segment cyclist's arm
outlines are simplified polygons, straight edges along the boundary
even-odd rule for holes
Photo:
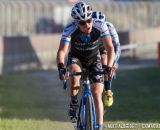
[[[67,53],[69,46],[69,44],[67,43],[61,42],[57,53],[57,65],[59,63],[63,63],[63,65],[65,61],[65,57]]]
[[[60,43],[59,48],[57,54],[57,65],[59,63],[63,63],[63,65],[65,61],[65,57],[69,48],[69,47],[71,40],[71,35],[74,31],[76,28],[75,24],[76,23],[72,22],[68,24],[64,29],[62,34]]]
[[[115,62],[118,62],[119,58],[121,54],[121,50],[120,46],[119,37],[117,32],[113,24],[112,23],[107,21],[108,22],[106,22],[109,29],[109,31],[111,35],[113,44],[115,48]]]
[[[112,41],[112,39],[110,35],[109,30],[105,22],[103,21],[94,21],[95,25],[96,28],[101,32],[100,37],[101,38],[105,48],[107,50],[108,60],[107,65],[110,67],[112,67],[114,62],[115,56],[114,47]]]
[[[111,36],[106,36],[102,38],[102,41],[104,45],[106,50],[107,50],[108,59],[108,63],[107,61],[109,67],[112,67],[114,62],[115,57],[114,46],[113,47]]]
[[[115,47],[116,52],[115,55],[116,53],[115,58],[115,62],[117,63],[119,59],[121,54],[121,50],[120,45],[119,45]]]

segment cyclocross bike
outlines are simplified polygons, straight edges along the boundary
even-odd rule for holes
[[[89,77],[91,75],[101,75],[106,73],[105,71],[89,72],[85,69],[84,68],[82,72],[68,72],[67,76],[74,76],[81,75],[82,85],[81,84],[82,89],[82,93],[81,100],[80,102],[78,115],[76,125],[76,130],[96,130],[96,115],[94,101],[91,91],[90,86],[91,88]],[[64,89],[68,88],[67,87],[67,82],[68,81],[64,80]]]

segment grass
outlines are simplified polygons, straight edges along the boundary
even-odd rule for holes
[[[26,75],[13,75],[9,76],[5,76],[1,78],[0,86],[0,95],[1,93],[0,99],[1,103],[0,104],[2,111],[0,114],[0,117],[3,118],[12,118],[17,117],[21,119],[23,119],[27,118],[31,116],[35,118],[36,118],[36,116],[40,117],[40,115],[37,114],[37,112],[40,114],[45,108],[47,104],[46,103],[44,98],[40,96],[39,92],[40,88],[37,87],[39,86],[36,86],[34,79],[33,79]],[[36,112],[36,115],[35,113]]]
[[[53,94],[47,90],[45,90],[49,88],[44,88],[43,84],[40,86],[38,82],[41,80],[41,82],[47,82],[44,78],[39,78],[31,77],[30,74],[18,74],[14,75],[11,75],[0,77],[0,126],[0,130],[54,130],[52,129],[57,130],[61,129],[61,126],[69,128],[65,130],[70,130],[74,127],[69,123],[61,120],[60,124],[58,119],[59,119],[58,115],[65,113],[64,106],[63,107],[63,108],[58,105],[55,104],[58,103],[53,100],[53,102],[50,96],[54,95]],[[46,95],[45,91],[49,94]],[[65,116],[64,119],[66,120]]]
[[[107,122],[105,122],[106,126],[111,123],[115,123],[119,122],[121,124],[128,123],[132,123],[136,124],[141,123],[147,123],[145,124],[152,123],[159,123],[160,125],[160,116],[159,112],[160,108],[160,103],[159,105],[160,97],[159,95],[160,91],[160,69],[158,68],[149,68],[145,69],[141,69],[131,70],[119,71],[117,74],[117,78],[115,82],[113,83],[114,99],[114,104],[110,109],[109,107],[108,111],[105,116],[105,120],[107,120]],[[140,128],[143,125],[139,125]]]
[[[60,102],[56,101],[59,99],[54,99],[54,95],[53,93],[55,89],[52,86],[44,85],[49,82],[49,81],[43,77],[34,77],[29,74],[18,74],[14,75],[11,75],[0,77],[0,130],[64,130],[74,130],[73,126],[67,118],[67,107],[65,103],[65,100]],[[114,101],[114,105],[109,109],[105,115],[105,126],[121,124],[134,123],[134,124],[151,123],[160,123],[160,114],[159,116],[160,104],[159,105],[160,97],[159,95],[160,91],[160,68],[146,68],[148,69],[124,70],[119,70],[117,74],[117,79],[113,82]],[[58,82],[56,78],[55,81]]]

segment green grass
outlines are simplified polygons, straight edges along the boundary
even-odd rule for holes
[[[1,103],[0,104],[2,111],[0,114],[0,117],[3,118],[13,118],[17,117],[21,119],[32,117],[36,118],[36,117],[40,118],[41,114],[45,108],[47,104],[45,101],[44,97],[40,96],[39,92],[41,88],[42,87],[36,86],[34,79],[33,79],[26,75],[10,75],[12,76],[7,76],[1,77],[0,88],[0,95],[1,93],[0,99]]]
[[[27,119],[23,120],[17,119],[3,119],[0,124],[0,130],[60,130],[64,128],[66,128],[66,130],[72,130],[73,128],[74,127],[70,124],[66,122],[51,121],[47,119],[41,120]]]
[[[114,123],[118,122],[123,123],[159,123],[160,125],[160,102],[159,104],[160,98],[160,69],[158,68],[148,68],[144,69],[128,70],[123,71],[125,70],[118,71],[117,75],[117,79],[115,80],[113,84],[114,100],[114,104],[110,109],[109,107],[108,111],[105,116],[105,120],[108,121],[104,123],[107,125],[109,123]]]
[[[67,119],[67,107],[65,103],[67,101],[61,102],[61,106],[54,98],[53,92],[56,90],[51,86],[44,86],[49,81],[42,77],[33,77],[28,74],[17,74],[15,75],[11,75],[0,77],[0,130],[64,130],[74,130],[73,125]],[[143,123],[160,123],[160,103],[159,105],[160,97],[159,95],[160,91],[160,68],[146,68],[148,69],[125,70],[119,70],[117,74],[117,79],[113,82],[114,101],[114,105],[109,109],[105,115],[105,127],[112,123],[114,124],[118,124],[136,123],[134,124]],[[55,79],[56,83],[59,80]]]
[[[73,128],[72,124],[66,122],[66,118],[67,116],[63,118],[64,120],[61,119],[60,115],[67,115],[64,106],[62,107],[58,105],[55,105],[58,103],[51,99],[53,98],[52,94],[53,96],[52,90],[50,93],[47,86],[45,89],[44,85],[39,85],[39,81],[43,82],[47,82],[46,79],[33,77],[27,74],[17,74],[15,75],[11,75],[0,77],[0,130],[59,130],[66,127],[68,128],[65,130],[70,130]]]

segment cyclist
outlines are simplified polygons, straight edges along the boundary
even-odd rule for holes
[[[113,67],[112,68],[114,72],[116,68],[117,70],[118,65],[118,61],[121,54],[120,44],[118,34],[114,26],[111,22],[107,21],[106,22],[105,16],[102,12],[98,11],[96,11],[92,13],[92,18],[99,21],[105,21],[106,24],[109,30],[109,32],[112,38],[112,42],[114,46],[115,54],[115,59]],[[109,76],[105,75],[104,83],[105,87],[105,91],[104,89],[105,95],[106,95],[105,100],[104,102],[105,106],[110,107],[113,103],[113,93],[111,89],[111,87],[113,76],[109,79],[107,77]],[[104,67],[107,65],[107,52],[104,47],[102,42],[100,40],[99,44],[100,42],[100,51],[103,68]]]
[[[65,57],[67,53],[68,48],[69,50],[68,59],[67,63],[67,67],[68,71],[70,71],[81,72],[82,68],[86,68],[90,71],[101,71],[102,69],[101,59],[100,57],[98,39],[101,38],[107,50],[108,54],[108,60],[107,64],[106,69],[110,70],[113,64],[115,56],[114,49],[109,31],[107,25],[102,21],[92,19],[92,10],[91,6],[83,2],[77,2],[73,7],[71,13],[71,15],[74,20],[65,27],[63,31],[59,47],[57,54],[57,65],[59,72],[59,76],[62,81],[66,70],[65,65]],[[94,98],[97,116],[97,130],[102,130],[103,128],[103,110],[102,93],[104,88],[103,83],[103,76],[101,75],[93,75],[93,76],[89,78],[93,81],[93,84],[91,88]],[[77,96],[80,85],[80,76],[72,76],[74,77],[69,77],[70,89],[71,100],[70,102],[69,115],[72,121],[75,119],[78,106],[78,103]]]

